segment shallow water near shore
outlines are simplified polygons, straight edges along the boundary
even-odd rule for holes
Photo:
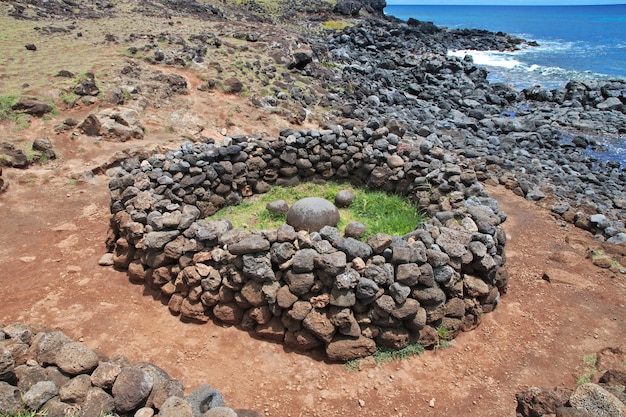
[[[490,71],[489,81],[504,82],[520,89],[540,84],[549,89],[562,87],[570,80],[626,79],[626,5],[605,6],[387,6],[385,13],[403,20],[411,18],[429,22],[452,29],[469,28],[505,32],[539,43],[539,47],[530,47],[514,52],[470,51],[451,51],[456,56],[472,55],[477,64],[487,66]]]
[[[539,47],[525,47],[521,50],[509,52],[468,50],[450,51],[450,55],[462,58],[470,54],[475,64],[486,67],[489,71],[488,80],[493,83],[505,83],[519,90],[539,85],[549,90],[562,88],[571,80],[626,80],[626,5],[584,6],[406,6],[386,6],[385,13],[403,20],[412,18],[452,29],[471,28],[505,32],[539,43]],[[588,149],[587,154],[601,161],[617,161],[626,168],[626,136],[593,138],[598,145]]]

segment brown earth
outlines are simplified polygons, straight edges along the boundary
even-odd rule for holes
[[[0,124],[0,136],[25,145],[40,137],[49,136],[60,158],[24,171],[5,168],[3,177],[11,183],[8,192],[0,197],[0,324],[19,322],[61,330],[106,356],[126,355],[131,361],[150,361],[164,368],[172,377],[182,380],[189,391],[206,382],[222,392],[232,408],[250,408],[270,416],[442,416],[514,416],[516,392],[531,386],[572,387],[584,370],[583,356],[609,346],[623,346],[626,342],[626,278],[620,274],[596,267],[586,256],[588,249],[601,246],[590,234],[562,223],[541,208],[500,187],[488,188],[509,217],[504,226],[508,234],[507,263],[510,273],[510,288],[494,312],[484,316],[483,323],[474,331],[462,334],[449,346],[417,357],[376,366],[365,360],[357,371],[348,371],[344,365],[326,363],[320,355],[304,355],[287,351],[283,346],[256,339],[233,327],[181,323],[148,289],[130,284],[124,272],[97,265],[104,250],[109,215],[108,178],[101,174],[89,179],[82,174],[105,163],[116,151],[179,146],[181,136],[166,127],[175,110],[186,109],[186,113],[204,121],[204,135],[219,138],[225,133],[261,133],[274,136],[288,122],[253,107],[245,97],[201,93],[194,88],[202,82],[193,71],[175,70],[190,82],[190,94],[172,99],[158,108],[148,107],[142,117],[149,131],[144,140],[125,143],[95,142],[93,138],[52,132],[66,117],[83,118],[97,106],[77,106],[46,120],[34,119],[25,130],[8,123]],[[606,248],[623,257],[625,248]]]
[[[286,351],[281,345],[258,340],[235,328],[183,323],[141,286],[131,285],[124,272],[97,266],[104,249],[108,220],[107,178],[102,174],[87,182],[74,184],[64,174],[86,168],[111,153],[106,144],[66,160],[26,171],[4,170],[11,184],[8,192],[0,198],[0,286],[1,292],[0,323],[22,322],[59,329],[105,355],[125,355],[133,361],[153,361],[191,389],[206,382],[222,391],[230,406],[255,409],[272,416],[338,416],[352,414],[377,416],[448,415],[514,416],[516,392],[532,385],[570,387],[584,371],[583,356],[604,347],[623,345],[626,340],[626,281],[624,276],[594,266],[586,256],[587,248],[599,246],[587,232],[558,223],[548,212],[500,187],[489,189],[509,217],[504,226],[510,239],[507,247],[510,287],[496,311],[485,316],[478,330],[460,335],[449,348],[426,352],[423,356],[376,366],[365,364],[360,371],[348,371],[343,365],[325,363],[320,356],[308,356]],[[62,144],[55,143],[60,153],[70,154]],[[552,282],[541,279],[546,271]]]

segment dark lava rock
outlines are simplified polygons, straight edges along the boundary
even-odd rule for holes
[[[289,211],[289,207],[287,203],[283,200],[276,200],[267,204],[266,207],[267,210],[273,213],[280,213],[285,214]]]
[[[56,154],[53,148],[53,146],[50,140],[46,138],[42,139],[37,139],[33,142],[32,149],[36,151],[39,151],[46,155],[47,158],[52,159],[56,159]]]
[[[339,211],[330,201],[317,197],[309,197],[300,200],[293,204],[287,214],[287,224],[293,226],[296,230],[319,231],[325,226],[330,226],[335,227],[339,221]]]
[[[348,16],[357,16],[363,5],[359,2],[354,0],[338,0],[335,9],[337,13]]]
[[[232,77],[226,80],[225,80],[223,85],[224,91],[225,93],[232,94],[240,93],[243,89],[243,84],[238,78]]]
[[[341,208],[345,207],[349,207],[351,205],[355,198],[355,193],[350,190],[340,190],[335,196],[335,204],[336,206]]]
[[[359,222],[353,222],[349,224],[345,227],[344,235],[347,237],[359,238],[363,236],[367,229],[367,228],[363,223]]]
[[[95,81],[95,77],[93,73],[86,73],[85,76],[78,84],[74,89],[74,93],[80,96],[96,96],[101,92],[97,86]]]
[[[298,50],[293,53],[293,61],[288,66],[289,70],[294,68],[300,70],[304,69],[308,64],[312,62],[313,58],[313,54],[311,50]]]
[[[12,110],[18,111],[40,117],[46,114],[51,112],[53,108],[50,104],[38,100],[30,99],[21,99],[16,103],[12,106]]]

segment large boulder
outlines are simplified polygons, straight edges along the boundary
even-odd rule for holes
[[[584,411],[598,417],[619,417],[626,416],[626,404],[622,403],[617,397],[602,387],[596,384],[590,383],[578,386],[571,396],[569,400],[572,407],[578,410]]]
[[[334,227],[338,224],[340,216],[337,207],[327,200],[317,197],[309,197],[296,201],[289,210],[287,214],[287,223],[297,230],[305,230],[310,232],[319,231],[325,226],[330,226]]]
[[[555,414],[558,407],[563,407],[568,401],[568,397],[565,393],[540,387],[533,387],[516,394],[517,406],[517,415],[524,417],[538,417],[547,414]]]
[[[143,139],[144,135],[144,128],[140,121],[138,111],[129,108],[121,107],[117,109],[105,109],[96,115],[90,114],[79,126],[83,133],[89,136],[101,136],[109,140],[123,142],[133,139]]]

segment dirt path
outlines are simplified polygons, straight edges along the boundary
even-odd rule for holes
[[[582,356],[608,346],[623,345],[626,340],[626,278],[595,267],[585,258],[586,248],[596,245],[591,236],[575,228],[559,226],[547,212],[499,187],[490,190],[510,219],[504,224],[509,236],[508,261],[511,276],[509,292],[492,314],[486,315],[479,329],[462,335],[448,348],[429,352],[420,357],[350,372],[342,365],[325,363],[318,357],[287,352],[279,345],[258,340],[234,328],[223,328],[211,323],[204,325],[182,323],[140,286],[130,284],[124,273],[96,265],[103,252],[108,220],[108,195],[105,176],[98,176],[90,183],[74,185],[60,181],[18,180],[27,173],[9,171],[12,184],[9,192],[0,198],[0,323],[22,322],[59,329],[108,356],[125,355],[133,361],[151,360],[185,383],[188,391],[205,382],[222,391],[230,406],[250,408],[270,416],[340,416],[352,414],[372,416],[452,415],[513,416],[515,408],[514,393],[528,386],[572,386],[583,371]],[[550,284],[541,278],[546,270],[553,280]]]

